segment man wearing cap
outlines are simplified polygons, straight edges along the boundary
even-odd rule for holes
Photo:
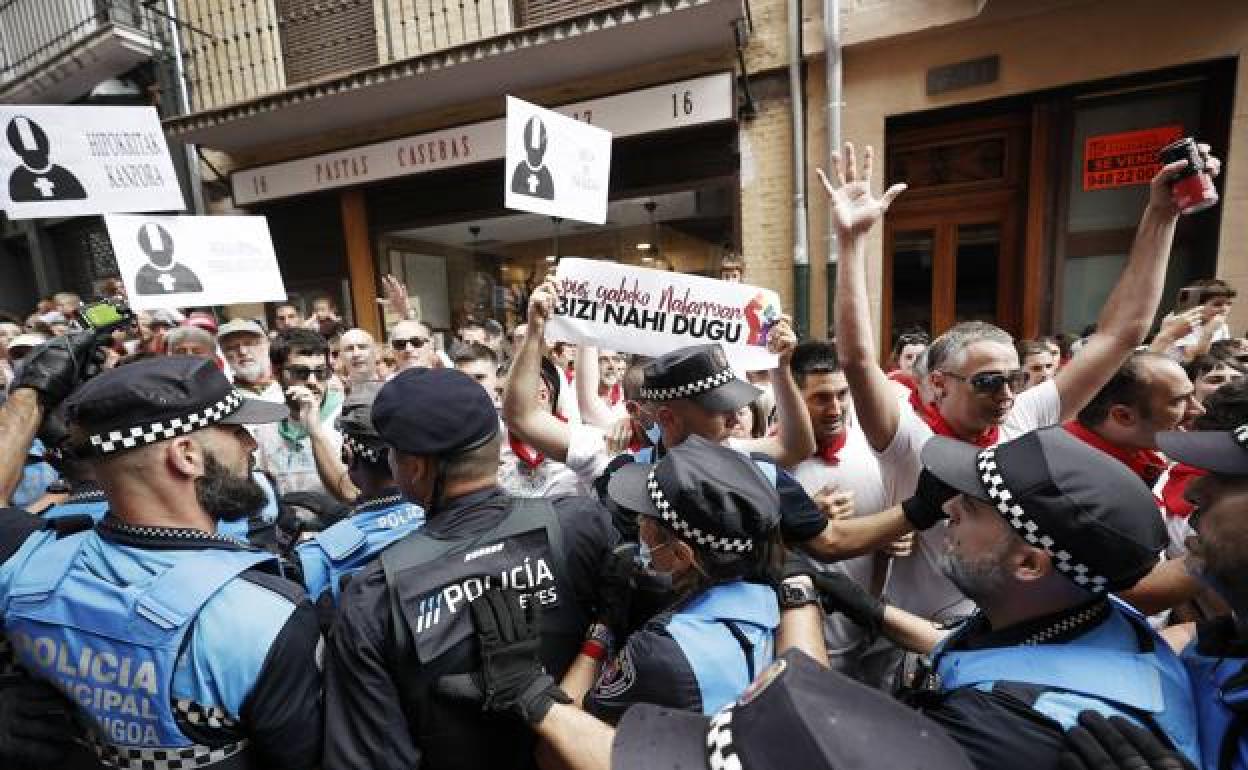
[[[1248,625],[1248,518],[1248,422],[1226,431],[1165,432],[1159,435],[1160,447],[1169,457],[1209,473],[1190,482],[1185,495],[1194,508],[1189,520],[1197,535],[1188,539],[1189,558],[1193,571],[1229,603],[1233,614],[1198,625],[1194,639],[1182,650],[1182,658],[1190,673],[1200,715],[1200,741],[1206,770],[1244,770],[1248,765]]]
[[[243,319],[234,319],[221,326],[217,336],[218,344],[232,372],[234,383],[244,395],[278,403],[286,403],[282,386],[275,381],[269,356],[270,350],[269,339],[260,325],[254,321]]]
[[[1167,536],[1148,488],[1123,465],[1054,425],[988,449],[940,436],[929,441],[921,454],[927,472],[952,488],[942,570],[980,610],[934,649],[933,674],[915,700],[963,746],[977,768],[1054,768],[1063,746],[1064,730],[1073,727],[1080,711],[1089,710],[1130,718],[1164,737],[1194,763],[1202,757],[1196,733],[1196,708],[1183,665],[1140,615],[1109,593],[1128,589],[1154,568]]]
[[[669,580],[673,590],[666,608],[625,639],[613,656],[610,632],[597,627],[582,650],[577,665],[562,684],[565,691],[598,718],[614,724],[632,703],[652,703],[711,715],[730,702],[773,660],[779,615],[773,587],[756,582],[780,557],[778,495],[769,481],[748,456],[693,435],[667,453],[656,465],[631,463],[611,476],[607,494],[621,507],[640,513],[641,558],[651,573]]]
[[[365,567],[388,545],[423,525],[426,516],[420,507],[404,500],[395,483],[389,463],[388,448],[372,424],[371,410],[379,385],[356,385],[346,399],[336,426],[343,435],[342,456],[351,482],[358,491],[358,496],[347,517],[296,547],[296,554],[302,569],[305,588],[324,616],[331,620],[345,581]]]
[[[94,756],[79,750],[74,742],[82,733],[71,717],[72,708],[63,695],[49,684],[32,678],[17,667],[12,644],[0,633],[0,766],[34,767],[59,766],[64,768],[95,767]],[[0,434],[6,438],[0,445],[0,501],[7,500],[20,479],[28,448],[43,420],[85,377],[96,344],[91,333],[73,333],[34,348],[12,386],[10,397],[0,408]],[[68,526],[53,525],[16,509],[0,508],[0,574],[6,570],[8,562],[33,540],[40,544],[59,532],[69,534],[89,525],[89,520]]]
[[[280,419],[285,407],[243,397],[208,360],[163,356],[105,372],[79,388],[66,404],[76,453],[90,459],[111,510],[95,529],[56,539],[54,532],[31,535],[0,569],[0,613],[21,666],[62,690],[94,728],[87,738],[103,761],[114,766],[172,767],[180,764],[227,769],[250,767],[313,768],[319,761],[320,698],[315,656],[319,633],[314,612],[300,588],[273,573],[277,560],[218,533],[218,521],[245,517],[264,504],[264,493],[248,475],[254,443],[243,425]]]
[[[531,768],[534,740],[522,727],[435,694],[437,677],[479,669],[467,604],[490,585],[505,585],[525,592],[526,602],[542,606],[544,617],[540,656],[550,673],[561,677],[578,652],[594,610],[596,576],[616,542],[607,512],[589,498],[522,499],[509,497],[496,483],[502,433],[490,396],[470,377],[452,369],[417,368],[401,371],[382,388],[373,405],[371,421],[391,451],[390,464],[404,498],[426,510],[426,525],[392,545],[353,578],[344,593],[326,654],[326,770],[353,768]]]

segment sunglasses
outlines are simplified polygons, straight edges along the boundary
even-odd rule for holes
[[[981,372],[968,377],[949,372],[942,372],[947,376],[959,380],[966,381],[976,393],[987,395],[995,394],[1007,385],[1015,392],[1019,391],[1028,381],[1028,374],[1023,368],[1004,372],[995,371]]]
[[[285,374],[290,378],[296,381],[307,381],[311,375],[315,375],[318,380],[322,381],[327,380],[333,371],[327,366],[310,367],[306,366],[291,365],[284,368]]]
[[[415,337],[409,338],[396,338],[392,340],[390,344],[397,351],[404,351],[409,345],[414,349],[420,349],[431,340],[427,338]]]

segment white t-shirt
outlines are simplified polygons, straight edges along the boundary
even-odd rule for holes
[[[584,494],[578,481],[577,475],[567,466],[547,457],[535,468],[521,461],[511,447],[504,434],[502,445],[498,478],[499,484],[512,496],[530,498],[565,496]]]
[[[792,469],[792,474],[811,498],[831,483],[843,490],[854,492],[854,517],[877,513],[885,509],[886,493],[881,476],[879,464],[856,420],[847,429],[846,443],[838,454],[839,464],[829,465],[817,456],[807,459]],[[865,639],[862,630],[839,613],[830,614],[825,624],[826,644],[833,657],[850,654]],[[874,569],[877,561],[876,554],[872,553],[834,563],[820,566],[827,571],[836,571],[847,575],[866,588],[870,588]]]
[[[939,558],[944,549],[945,523],[941,523],[916,535],[914,549],[909,556],[893,560],[885,593],[891,603],[914,614],[943,623],[971,613],[975,607],[940,571]],[[878,455],[885,493],[884,508],[895,506],[914,493],[922,466],[920,454],[923,446],[935,433],[909,405],[901,407],[901,417],[892,443]],[[1061,409],[1059,393],[1055,381],[1051,380],[1019,394],[1000,431],[1000,440],[1005,441],[1041,427],[1055,424],[1059,421]]]
[[[239,385],[238,389],[245,397],[263,400],[281,404],[286,404],[283,387],[276,380],[268,384],[262,392],[258,393],[246,387]]]

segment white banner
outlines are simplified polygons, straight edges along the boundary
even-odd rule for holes
[[[287,300],[265,216],[194,216],[176,217],[109,215],[105,221],[131,307],[138,310]]]
[[[687,346],[714,343],[722,344],[730,362],[740,371],[772,369],[777,363],[777,357],[766,350],[769,332],[782,315],[778,296],[770,290],[697,276],[578,258],[562,258],[554,278],[559,299],[545,333],[548,341],[580,342],[620,352],[657,356]]]
[[[606,219],[611,155],[611,134],[607,131],[509,96],[506,100],[506,143],[504,192],[506,208],[603,225]]]
[[[5,125],[6,141],[0,152],[0,171],[7,180],[3,195],[3,210],[12,219],[90,215],[115,212],[182,211],[186,207],[155,108],[149,107],[91,106],[0,106],[0,125]]]

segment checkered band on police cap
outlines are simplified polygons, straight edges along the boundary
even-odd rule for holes
[[[1096,573],[1088,566],[1076,560],[1070,552],[1063,548],[1055,548],[1056,542],[1050,535],[1042,531],[1040,526],[1018,503],[999,470],[996,457],[997,447],[988,447],[977,454],[977,468],[990,499],[1009,525],[1032,546],[1042,548],[1051,555],[1058,570],[1082,587],[1098,594],[1108,591],[1109,579]]]
[[[1243,424],[1232,430],[1232,436],[1238,445],[1247,452],[1248,450],[1248,424]]]
[[[648,473],[647,488],[651,499],[663,520],[678,534],[698,545],[724,553],[746,553],[752,551],[754,547],[753,541],[747,538],[729,538],[707,533],[689,524],[674,508],[667,500],[656,478],[657,466]]]
[[[376,445],[371,445],[349,434],[344,434],[343,439],[343,446],[351,451],[354,456],[362,459],[369,463],[376,464],[380,462],[384,456],[386,450],[384,446]]]
[[[742,770],[742,765],[735,746],[732,728],[733,708],[734,704],[729,704],[714,715],[709,723],[706,735],[707,759],[710,770]]]
[[[220,422],[241,407],[245,397],[236,389],[208,407],[187,415],[89,435],[88,440],[91,451],[103,455],[138,447],[184,435]]]
[[[729,383],[736,379],[736,374],[729,366],[716,373],[693,382],[666,388],[640,388],[640,395],[643,400],[658,401],[673,400],[690,398]]]

